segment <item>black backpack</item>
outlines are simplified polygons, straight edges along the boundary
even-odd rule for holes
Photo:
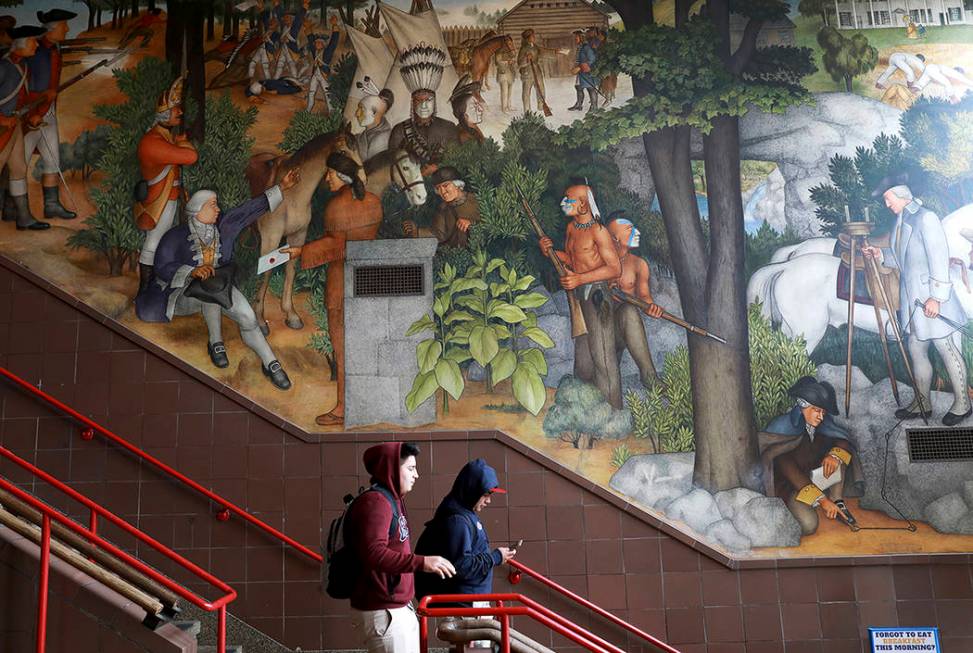
[[[331,522],[326,547],[327,580],[325,590],[328,595],[336,599],[346,599],[350,598],[360,571],[360,562],[357,558],[353,549],[345,545],[345,530],[346,518],[355,500],[367,492],[375,491],[383,495],[388,501],[392,510],[392,517],[389,529],[389,538],[394,537],[397,530],[399,515],[396,500],[390,491],[379,485],[373,485],[367,489],[360,489],[356,497],[349,494],[344,497],[345,508],[341,515]]]

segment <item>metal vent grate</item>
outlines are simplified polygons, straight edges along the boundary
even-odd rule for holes
[[[909,428],[907,432],[908,444],[911,462],[939,462],[973,460],[973,428]]]
[[[424,295],[423,282],[423,265],[401,265],[399,266],[361,266],[355,268],[354,285],[354,297],[380,297]]]

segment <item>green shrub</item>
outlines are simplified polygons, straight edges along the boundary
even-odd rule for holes
[[[613,449],[610,461],[611,466],[616,469],[621,468],[629,458],[631,458],[634,454],[625,444],[621,444]]]
[[[632,415],[628,409],[615,410],[605,400],[600,390],[594,386],[578,379],[571,375],[566,375],[560,380],[553,404],[546,415],[543,424],[543,429],[546,437],[572,443],[573,448],[582,448],[586,438],[586,448],[590,449],[597,439],[622,439],[632,432]]]
[[[284,132],[282,141],[277,146],[286,154],[293,154],[308,142],[317,136],[338,130],[342,124],[342,116],[340,112],[332,112],[327,115],[301,110],[294,114]]]
[[[341,116],[347,101],[358,62],[357,55],[353,52],[346,52],[331,67],[331,72],[328,78],[327,95],[331,113]]]

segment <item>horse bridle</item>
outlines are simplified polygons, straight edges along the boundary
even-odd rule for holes
[[[424,180],[422,176],[416,181],[410,182],[412,183],[406,181],[404,173],[399,167],[400,163],[403,161],[411,158],[410,154],[404,151],[401,155],[394,159],[392,166],[392,174],[390,175],[391,181],[399,186],[403,192],[407,192],[411,187],[424,184]],[[402,182],[397,181],[394,177],[397,172]]]

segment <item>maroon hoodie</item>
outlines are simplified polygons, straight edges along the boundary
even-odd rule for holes
[[[371,481],[391,490],[397,501],[401,518],[392,538],[388,537],[393,514],[389,500],[378,491],[366,492],[353,502],[347,521],[346,541],[353,549],[362,566],[362,570],[351,596],[351,607],[360,610],[374,610],[403,607],[414,598],[414,573],[422,568],[424,557],[412,554],[406,513],[399,490],[399,478],[401,443],[385,443],[368,448],[363,455],[364,466],[371,476]]]

